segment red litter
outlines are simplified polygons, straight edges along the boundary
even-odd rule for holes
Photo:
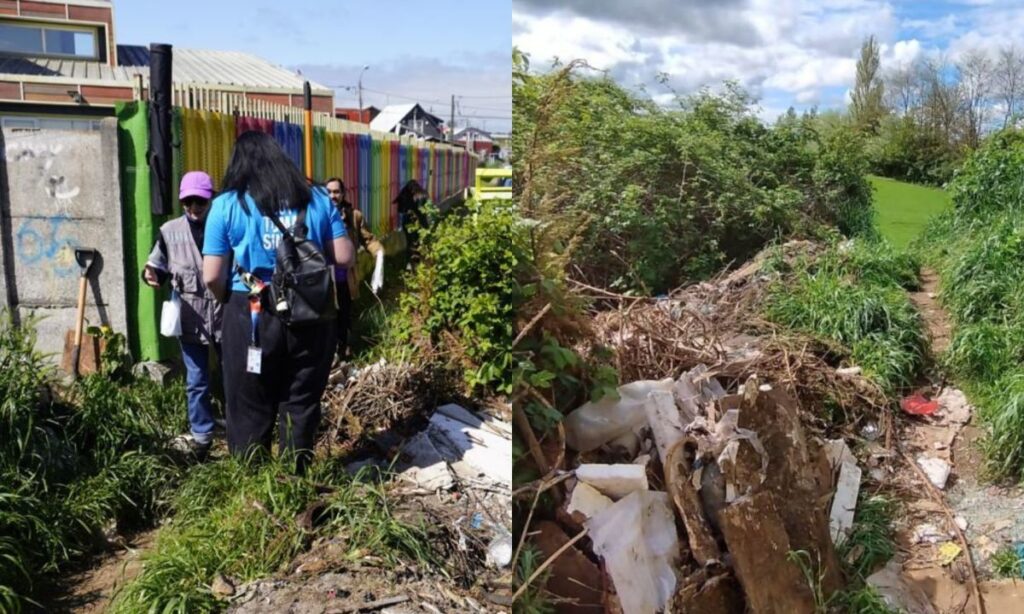
[[[913,415],[929,415],[933,414],[938,410],[939,406],[938,402],[933,400],[928,399],[922,395],[917,394],[903,398],[900,403],[902,410],[907,413]]]

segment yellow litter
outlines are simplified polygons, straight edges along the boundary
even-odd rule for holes
[[[959,555],[962,551],[962,548],[958,545],[952,542],[945,542],[939,546],[939,558],[941,565],[945,566],[951,564]]]

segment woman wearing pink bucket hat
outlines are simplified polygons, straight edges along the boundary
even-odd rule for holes
[[[185,173],[180,183],[179,198],[185,214],[161,226],[156,244],[150,254],[143,272],[144,281],[156,289],[169,280],[172,291],[180,303],[180,344],[185,367],[191,437],[182,439],[201,461],[205,459],[212,443],[214,425],[210,389],[210,348],[215,350],[215,361],[220,354],[222,306],[204,285],[202,275],[202,253],[206,219],[213,193],[213,181],[207,173],[199,171]]]

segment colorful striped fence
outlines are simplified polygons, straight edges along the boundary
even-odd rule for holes
[[[343,133],[316,125],[313,130],[314,179],[320,183],[333,176],[340,176],[346,184],[348,200],[363,213],[369,227],[378,237],[384,237],[398,227],[397,205],[393,202],[405,182],[415,179],[423,185],[434,202],[441,202],[473,184],[476,157],[464,150],[437,143],[421,144],[389,134]],[[150,213],[149,171],[144,157],[148,147],[147,102],[119,103],[117,108],[122,171],[122,191],[126,225],[126,274],[130,348],[139,360],[163,359],[175,354],[176,346],[158,335],[159,306],[163,298],[139,285],[141,271],[160,225],[171,218],[154,216]],[[251,117],[189,108],[175,108],[172,117],[172,131],[178,144],[172,166],[175,186],[186,171],[203,170],[210,174],[218,188],[237,137],[245,131],[256,130],[272,135],[299,168],[303,168],[303,127],[288,120]],[[182,214],[174,189],[173,216]],[[294,121],[301,121],[300,112],[296,111]]]

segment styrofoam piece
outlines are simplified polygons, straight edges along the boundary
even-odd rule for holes
[[[620,499],[635,491],[646,491],[648,487],[646,468],[640,465],[632,464],[582,464],[575,470],[576,477],[579,481],[590,485],[601,493],[614,500]]]
[[[605,509],[613,504],[612,500],[585,482],[578,481],[573,490],[566,510],[570,513],[578,512],[588,519]]]
[[[653,433],[659,458],[664,462],[670,449],[685,436],[685,427],[681,414],[677,406],[672,392],[659,390],[654,390],[648,396],[647,401],[644,405],[647,421]]]
[[[830,532],[834,544],[848,536],[853,524],[861,479],[862,471],[855,462],[844,461],[841,465],[830,512]]]
[[[937,488],[941,490],[945,488],[946,483],[950,474],[951,468],[950,464],[943,459],[931,457],[921,456],[916,459],[917,464],[924,472],[927,476],[930,482]]]
[[[680,545],[668,493],[656,491],[636,491],[607,508],[587,522],[595,553],[602,558],[613,583],[624,613],[633,614],[654,614],[663,610],[676,589],[675,567]]]

